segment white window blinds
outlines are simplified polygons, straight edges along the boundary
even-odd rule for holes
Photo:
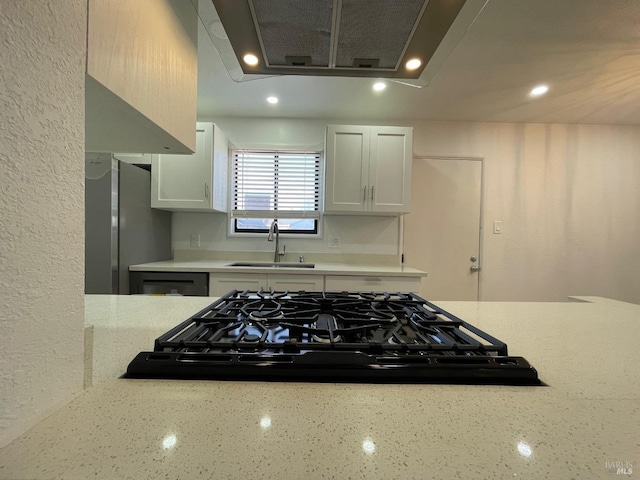
[[[320,152],[286,152],[239,150],[235,150],[231,152],[233,157],[232,172],[232,213],[233,217],[274,218],[318,218],[320,206]]]

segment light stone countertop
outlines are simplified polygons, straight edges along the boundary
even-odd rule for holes
[[[640,306],[596,297],[576,297],[580,302],[552,303],[498,302],[433,302],[509,344],[509,354],[526,357],[548,386],[386,385],[211,381],[134,380],[117,378],[138,351],[152,349],[152,339],[212,302],[206,297],[88,296],[86,300],[86,321],[94,326],[94,386],[0,451],[0,479],[98,478],[103,479],[244,479],[357,479],[600,479],[637,478],[640,467]],[[632,475],[623,475],[619,468],[631,469]]]
[[[228,266],[236,260],[168,260],[135,265],[129,267],[129,271],[176,272],[259,273],[268,273],[316,275],[368,275],[391,276],[405,276],[420,277],[427,276],[426,272],[414,268],[401,266],[355,264],[316,262],[306,262],[315,264],[315,268],[293,268],[253,267],[236,267]]]

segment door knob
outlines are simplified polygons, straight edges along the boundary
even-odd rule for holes
[[[471,256],[470,259],[471,262],[475,262],[477,261],[477,257],[475,256]]]
[[[470,268],[471,273],[472,272],[476,272],[480,271],[481,268],[480,267],[476,265],[472,265]]]

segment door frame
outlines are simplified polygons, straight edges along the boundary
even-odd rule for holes
[[[476,161],[480,162],[480,193],[479,228],[478,249],[480,263],[479,261],[480,270],[477,272],[478,276],[478,301],[482,301],[483,296],[482,281],[481,282],[484,265],[484,229],[485,191],[485,157],[473,156],[441,155],[418,155],[414,154],[412,157],[412,162],[415,160],[437,160]],[[401,265],[404,265],[405,242],[404,227],[404,216],[400,216],[399,227],[399,245]]]

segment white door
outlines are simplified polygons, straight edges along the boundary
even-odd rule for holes
[[[412,212],[404,216],[404,253],[405,265],[427,271],[428,277],[422,279],[420,293],[422,297],[431,300],[449,300],[474,301],[479,299],[480,231],[482,160],[476,159],[419,158],[413,160],[412,191]]]

